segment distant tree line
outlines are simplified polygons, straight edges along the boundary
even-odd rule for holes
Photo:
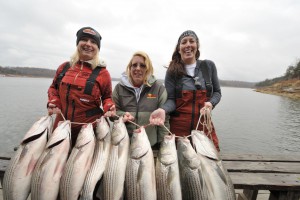
[[[1,67],[0,65],[0,74],[2,74],[8,76],[21,76],[38,77],[54,77],[56,71],[54,70],[47,69],[41,68],[22,67]]]
[[[37,77],[46,77],[53,78],[55,74],[56,71],[54,70],[46,69],[42,68],[22,67],[1,67],[0,65],[0,74],[2,74],[6,76],[18,76]],[[221,86],[230,87],[252,88],[254,88],[256,83],[252,82],[235,81],[227,80],[220,80],[220,84]],[[118,81],[121,79],[117,78],[112,78],[112,81]],[[164,82],[164,80],[160,79],[161,82]]]
[[[277,82],[285,80],[298,79],[300,79],[300,60],[299,58],[295,65],[292,65],[288,66],[286,71],[284,75],[282,76],[271,79],[266,79],[265,81],[259,82],[254,86],[258,87],[262,87],[269,86]]]
[[[220,80],[220,85],[226,87],[232,87],[247,88],[254,88],[256,83],[254,82],[247,82],[241,81],[225,80]]]

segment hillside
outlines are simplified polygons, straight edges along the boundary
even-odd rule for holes
[[[289,80],[285,80],[279,81],[269,86],[261,87],[256,89],[257,93],[258,92],[277,95],[284,96],[295,99],[300,99],[300,79],[293,79]]]

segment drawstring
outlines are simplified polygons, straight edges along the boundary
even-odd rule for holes
[[[211,113],[210,109],[205,108],[205,113],[204,115],[200,114],[196,128],[196,130],[198,130],[199,124],[203,125],[203,130],[199,130],[204,132],[205,128],[208,130],[208,135],[212,140],[212,136],[211,134],[212,130],[212,126]],[[142,125],[139,125],[134,122],[130,120],[126,121],[130,123],[131,123],[140,128]],[[164,124],[162,126],[165,128],[170,135],[174,135],[173,134]],[[71,122],[71,124],[75,124],[84,125],[89,123],[87,123]],[[61,115],[65,122],[65,120],[66,120],[61,111],[60,113]],[[153,124],[146,124],[148,125],[143,125],[143,126],[144,128]],[[187,136],[185,136],[186,138],[191,137],[191,134]],[[203,123],[201,123],[201,119],[203,116]],[[96,119],[92,124],[96,123],[97,121]],[[119,119],[121,117],[117,115],[116,115]],[[175,134],[175,137],[182,137],[180,136],[176,136]]]
[[[207,129],[208,133],[207,135],[212,139],[212,135],[211,135],[213,127],[212,124],[211,114],[211,110],[207,108],[205,108],[205,114],[203,115],[200,113],[200,114],[196,128],[197,131],[200,123],[203,127],[203,130],[199,130],[204,132],[205,128]],[[201,123],[201,118],[203,117],[203,123]]]

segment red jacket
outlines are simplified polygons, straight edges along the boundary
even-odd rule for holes
[[[114,104],[112,100],[112,83],[110,75],[106,68],[102,67],[96,79],[90,95],[84,93],[85,88],[87,80],[90,76],[93,71],[89,63],[83,62],[78,62],[74,67],[70,67],[65,74],[60,83],[57,89],[56,85],[58,76],[61,74],[66,63],[61,64],[56,72],[56,74],[50,87],[48,91],[48,103],[54,104],[59,108],[60,108],[65,118],[73,122],[86,123],[93,122],[102,115],[99,108],[102,108],[105,112]],[[58,121],[63,119],[60,115],[57,115],[56,123],[53,125],[56,127]],[[72,125],[72,132],[74,128],[80,129],[81,125]]]

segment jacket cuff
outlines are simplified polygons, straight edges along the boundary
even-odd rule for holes
[[[49,100],[47,103],[47,109],[49,107],[49,103],[56,105],[57,108],[61,109],[62,107],[62,106],[59,100]]]
[[[115,105],[112,103],[108,103],[104,105],[103,108],[104,113],[106,113],[111,107],[111,106]]]

